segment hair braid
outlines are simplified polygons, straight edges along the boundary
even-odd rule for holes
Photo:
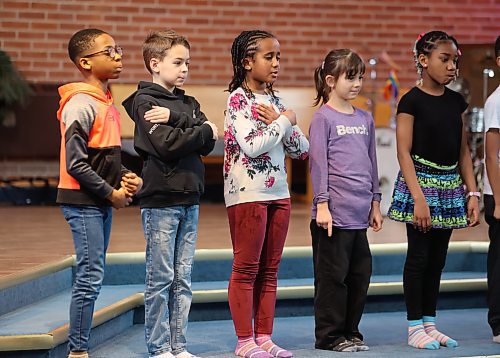
[[[431,32],[424,33],[420,35],[415,42],[414,49],[413,48],[414,55],[414,59],[417,72],[421,77],[423,68],[418,59],[419,55],[423,54],[427,56],[436,48],[440,42],[450,42],[454,43],[457,48],[459,57],[460,53],[458,42],[453,36],[449,35],[445,32],[441,31],[429,31]],[[458,61],[457,63],[457,70],[458,68]]]
[[[274,35],[268,32],[261,30],[242,31],[234,40],[231,49],[233,72],[233,77],[228,87],[228,91],[232,92],[239,87],[242,87],[249,97],[254,97],[251,91],[245,84],[246,75],[247,71],[244,67],[243,62],[245,58],[252,58],[258,49],[258,41],[267,38],[274,38]],[[274,97],[274,93],[272,88],[272,84],[266,84],[267,87]]]

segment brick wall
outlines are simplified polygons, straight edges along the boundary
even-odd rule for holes
[[[97,27],[110,32],[125,50],[124,64],[125,69],[119,82],[135,82],[148,77],[143,65],[140,49],[141,43],[149,30],[170,27],[187,36],[192,45],[190,84],[227,84],[231,76],[230,47],[233,39],[242,29],[261,28],[272,32],[280,39],[282,54],[282,69],[277,85],[311,86],[313,69],[330,48],[349,47],[355,49],[366,59],[378,56],[385,49],[402,68],[400,78],[403,86],[410,87],[416,77],[413,67],[411,48],[418,33],[432,29],[442,29],[456,36],[460,44],[492,43],[500,31],[500,0],[425,0],[399,1],[275,0],[232,1],[222,0],[175,0],[171,1],[153,0],[62,1],[48,0],[31,1],[19,0],[0,0],[0,48],[8,52],[19,69],[31,83],[60,83],[79,79],[78,73],[68,59],[66,51],[67,42],[73,33],[84,27]],[[387,72],[387,66],[382,64],[377,67],[380,86]]]

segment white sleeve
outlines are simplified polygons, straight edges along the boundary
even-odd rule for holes
[[[484,111],[484,119],[485,133],[490,129],[495,128],[500,128],[500,87],[495,90],[495,91],[488,99],[485,104]]]
[[[235,137],[242,151],[249,157],[254,158],[262,154],[267,152],[280,143],[286,131],[291,125],[286,116],[282,115],[276,120],[268,126],[257,126],[256,121],[251,118],[253,112],[250,104],[247,99],[242,93],[236,92],[231,95],[228,100],[227,113],[228,124],[234,128]]]

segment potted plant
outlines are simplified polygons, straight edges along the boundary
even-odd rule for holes
[[[6,52],[0,50],[0,125],[7,128],[14,127],[16,123],[14,109],[18,106],[26,104],[27,100],[33,92],[28,84],[14,66]]]

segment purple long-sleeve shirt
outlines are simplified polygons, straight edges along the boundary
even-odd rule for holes
[[[378,175],[376,156],[375,131],[373,117],[367,112],[356,108],[352,114],[342,113],[325,104],[315,113],[310,126],[309,136],[310,146],[309,154],[310,158],[310,168],[314,194],[312,209],[312,218],[316,219],[317,203],[328,202],[329,209],[333,219],[333,226],[346,229],[363,229],[369,227],[369,217],[372,201],[380,201],[381,197]]]

